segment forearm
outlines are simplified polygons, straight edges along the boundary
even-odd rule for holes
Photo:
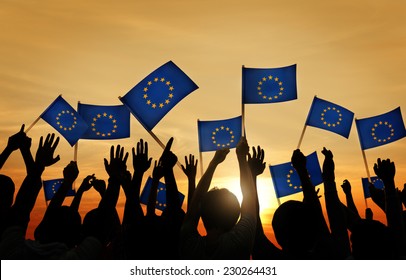
[[[153,178],[150,192],[148,199],[147,210],[147,216],[151,216],[155,215],[156,202],[157,196],[157,191],[159,183],[159,179],[155,178]]]
[[[355,203],[353,199],[352,193],[348,193],[347,195],[346,193],[346,202],[348,209],[350,209],[359,219],[360,217],[360,216],[355,204]]]
[[[7,146],[0,155],[0,169],[2,168],[4,164],[7,160],[13,151],[14,150],[12,150]]]
[[[99,208],[110,209],[115,209],[119,195],[120,188],[120,184],[118,179],[110,177],[108,180],[108,186],[105,194],[102,198],[99,204]]]
[[[50,202],[48,208],[50,208],[48,209],[61,207],[67,194],[70,189],[72,189],[73,183],[73,181],[65,179],[64,179],[62,184],[61,186],[54,195]]]
[[[29,148],[21,148],[21,153],[26,167],[27,173],[33,168],[35,163],[33,157]]]
[[[255,187],[254,180],[251,173],[250,169],[245,156],[237,155],[238,160],[239,164],[240,174],[240,180],[241,190],[243,198],[241,205],[241,215],[246,214],[252,215],[252,216],[256,217],[258,208],[257,204],[257,200]]]
[[[178,190],[175,177],[173,171],[172,167],[164,173],[164,177],[166,186],[167,208],[168,211],[175,211],[175,210],[180,208],[180,202],[178,194]]]
[[[79,206],[84,192],[79,188],[74,197],[70,206],[70,208],[76,211],[80,210],[79,209]]]
[[[187,207],[188,212],[189,210],[196,186],[196,182],[195,178],[188,178],[188,194]]]

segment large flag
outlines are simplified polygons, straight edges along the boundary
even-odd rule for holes
[[[242,104],[271,103],[282,102],[297,99],[296,65],[278,68],[242,68],[242,78],[243,82],[242,95]]]
[[[356,124],[359,138],[362,150],[371,148],[387,144],[395,141],[401,139],[406,136],[405,126],[403,121],[401,111],[399,106],[398,108],[386,113],[372,117],[361,119],[356,119]]]
[[[238,143],[241,137],[242,133],[242,116],[237,117],[228,119],[221,120],[207,121],[202,121],[198,120],[198,130],[199,148],[200,152],[215,151],[224,148],[234,148]]]
[[[67,101],[62,98],[62,96],[58,96],[52,104],[41,114],[41,118],[47,122],[53,127],[68,141],[71,146],[75,145],[77,141],[81,138],[88,128],[88,126],[81,116],[77,113]]]
[[[306,122],[306,126],[307,125],[327,130],[338,134],[344,137],[348,138],[350,133],[354,117],[354,113],[343,107],[325,100],[318,98],[315,96],[312,103]]]
[[[119,99],[128,107],[130,111],[147,130],[152,130],[157,123],[179,102],[186,96],[198,88],[198,87],[180,68],[171,61],[170,61],[158,68],[141,81],[124,96]]]
[[[369,189],[369,182],[368,178],[362,178],[362,184],[363,188],[364,196],[365,199],[371,197],[371,195]],[[376,176],[372,176],[374,177],[371,177],[371,181],[375,187],[375,188],[380,189],[384,189],[384,185],[383,181]]]
[[[78,103],[78,112],[87,123],[90,127],[82,137],[82,139],[97,139],[101,140],[108,139],[115,139],[126,138],[130,137],[130,113],[125,105],[109,106],[105,106],[84,104]]]
[[[277,198],[287,196],[296,193],[301,192],[302,190],[301,182],[299,176],[290,161],[279,165],[270,166],[270,170]],[[323,182],[322,173],[316,152],[314,152],[306,157],[306,166],[312,183],[315,187]]]
[[[155,208],[164,211],[167,205],[166,202],[166,186],[163,182],[159,182],[158,186],[157,191],[156,203]],[[148,205],[148,201],[151,190],[152,184],[152,179],[153,178],[149,177],[148,178],[141,194],[140,198],[140,202],[145,205]],[[179,197],[180,205],[182,205],[185,197],[182,193],[178,192]]]
[[[51,200],[57,191],[61,186],[63,182],[63,178],[60,179],[46,180],[43,181],[43,184],[45,196],[46,201],[47,201]],[[76,192],[72,189],[68,191],[67,196],[75,196]]]

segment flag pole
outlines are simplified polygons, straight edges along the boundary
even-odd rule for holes
[[[298,149],[300,149],[301,144],[304,137],[305,132],[307,127],[307,125],[305,124],[302,131],[299,141],[297,148]]]
[[[371,178],[370,173],[368,167],[368,165],[366,157],[365,151],[361,148],[364,164],[365,166],[368,179],[368,182],[371,183]],[[364,197],[366,208],[368,208],[367,199],[365,198]]]
[[[242,117],[242,136],[245,137],[246,137],[245,128],[245,105],[243,99],[244,86],[244,82],[243,73],[242,76],[242,97],[241,101],[242,107],[241,111]],[[244,65],[242,65],[242,72],[244,68]]]
[[[28,132],[41,118],[44,113],[45,112],[53,105],[58,98],[62,96],[62,94],[60,94],[44,111],[25,131],[25,133],[29,133]]]
[[[203,176],[204,170],[202,157],[202,153],[203,152],[199,151],[200,165],[201,178]]]
[[[34,121],[34,122],[23,132],[28,133],[28,131],[30,131],[33,126],[41,119],[41,116],[40,116],[35,120]]]

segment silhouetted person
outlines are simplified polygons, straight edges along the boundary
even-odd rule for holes
[[[214,189],[208,192],[214,172],[219,164],[224,161],[229,152],[228,148],[217,150],[207,169],[198,184],[193,196],[191,205],[187,213],[181,230],[180,249],[182,259],[249,259],[252,249],[255,237],[256,227],[256,211],[257,209],[254,182],[248,164],[249,147],[245,138],[241,138],[237,146],[236,151],[240,172],[240,181],[243,200],[240,207],[237,199],[234,194],[225,189]],[[207,233],[207,236],[201,236],[197,231],[198,222],[201,217]]]

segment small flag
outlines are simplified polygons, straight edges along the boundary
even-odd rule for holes
[[[371,196],[369,189],[369,182],[368,178],[362,178],[362,183],[364,195],[364,199],[372,197]],[[384,189],[384,185],[383,181],[376,176],[372,177],[371,176],[371,181],[375,187],[375,188],[383,190]]]
[[[269,103],[283,102],[297,99],[296,65],[278,68],[242,68],[243,89],[242,92],[242,104]]]
[[[88,126],[81,116],[70,106],[68,102],[63,99],[62,96],[58,96],[52,104],[41,114],[41,118],[47,122],[53,127],[68,141],[71,146],[75,145],[77,141],[81,138],[88,128]]]
[[[151,73],[133,88],[124,96],[119,99],[127,106],[130,111],[147,130],[152,130],[157,123],[178,103],[186,96],[198,88],[198,87],[182,70],[171,61],[169,61]]]
[[[361,119],[356,120],[356,124],[359,138],[362,150],[363,150],[383,145],[388,144],[397,140],[401,139],[406,136],[406,132],[400,108],[399,106],[398,108],[386,113],[372,117]]]
[[[52,199],[55,194],[62,184],[63,182],[63,178],[60,179],[46,180],[43,181],[43,184],[46,202]],[[67,196],[75,196],[76,192],[72,189],[68,191]]]
[[[277,198],[287,196],[296,193],[301,192],[302,190],[301,182],[299,176],[290,161],[279,165],[270,166],[270,170]],[[306,166],[312,183],[315,187],[323,182],[322,173],[316,152],[314,152],[306,157]]]
[[[350,133],[354,117],[354,113],[343,107],[325,100],[318,98],[315,96],[312,104],[307,118],[306,125],[307,125],[327,130],[338,134],[348,139]]]
[[[200,152],[215,151],[224,148],[234,148],[238,143],[241,137],[242,133],[242,116],[237,117],[228,119],[221,120],[207,121],[198,121],[198,126],[199,148]]]
[[[78,103],[78,112],[86,122],[88,124],[89,128],[82,137],[82,139],[98,139],[98,140],[126,138],[130,137],[130,113],[125,105],[109,106],[91,105]]]
[[[159,182],[157,190],[156,204],[155,208],[164,211],[167,205],[166,202],[166,186],[163,182]],[[148,177],[147,181],[142,191],[140,198],[140,202],[145,205],[148,205],[148,201],[151,190],[152,184],[152,177]],[[185,197],[182,193],[178,192],[179,196],[180,206],[182,205]]]

